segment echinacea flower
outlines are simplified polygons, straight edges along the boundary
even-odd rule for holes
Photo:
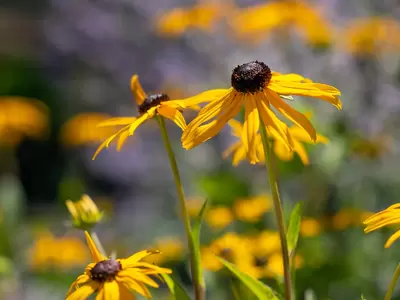
[[[285,75],[275,72],[271,72],[270,68],[262,62],[254,61],[238,66],[233,70],[231,78],[231,88],[210,90],[186,99],[173,101],[178,107],[184,108],[193,105],[210,102],[200,110],[198,115],[185,129],[182,136],[182,144],[185,149],[191,149],[213,137],[222,129],[227,122],[236,116],[244,105],[245,109],[244,128],[241,136],[249,161],[257,161],[257,151],[258,141],[257,134],[260,127],[260,117],[263,125],[267,127],[267,131],[275,131],[277,135],[287,147],[292,149],[293,145],[287,125],[279,119],[273,111],[271,105],[280,113],[304,129],[313,141],[317,141],[317,133],[307,117],[294,109],[282,99],[279,95],[295,95],[315,97],[332,104],[341,110],[340,91],[332,86],[320,83],[315,83],[308,79],[296,74],[289,74]]]
[[[153,265],[142,261],[145,258],[158,252],[144,250],[136,253],[125,259],[114,259],[105,257],[100,253],[88,232],[85,232],[87,243],[92,256],[93,262],[87,265],[83,274],[79,276],[72,284],[67,294],[66,300],[75,300],[86,299],[91,295],[97,293],[96,299],[111,299],[122,300],[136,299],[133,293],[137,293],[147,298],[151,298],[151,295],[146,285],[156,288],[158,288],[158,284],[149,276],[156,276],[160,274],[170,274],[171,270]]]
[[[103,216],[103,213],[99,211],[98,207],[96,205],[93,201],[88,195],[84,194],[79,201],[74,202],[70,200],[66,200],[66,205],[70,214],[72,218],[72,225],[79,229],[85,230],[89,230],[93,228],[96,224],[100,222]]]
[[[268,131],[268,135],[274,140],[273,148],[274,152],[279,159],[285,161],[293,160],[294,153],[297,153],[304,165],[309,164],[309,158],[306,150],[302,143],[308,143],[312,144],[317,143],[322,143],[324,144],[328,142],[327,138],[317,133],[315,142],[312,140],[307,132],[302,128],[296,125],[289,128],[287,128],[291,138],[292,148],[288,148],[286,144],[282,140],[275,130]],[[232,165],[237,166],[241,161],[246,159],[246,145],[243,141],[242,137],[244,128],[242,124],[233,119],[228,122],[232,130],[232,135],[240,139],[239,140],[227,148],[223,153],[223,157],[225,158],[232,154]],[[265,159],[264,150],[262,142],[261,135],[257,132],[255,139],[256,155],[255,160],[250,161],[251,164],[259,163],[263,163]]]
[[[384,210],[372,215],[363,222],[366,226],[363,232],[368,233],[374,231],[383,227],[400,223],[400,202],[389,207]],[[388,239],[384,246],[385,248],[389,248],[400,236],[400,230],[398,230]]]
[[[95,159],[102,149],[107,148],[114,139],[118,137],[117,146],[117,150],[120,151],[127,138],[133,135],[137,128],[146,121],[158,115],[171,120],[179,127],[183,130],[187,126],[184,118],[180,111],[176,107],[176,105],[170,105],[169,98],[167,94],[155,94],[147,95],[144,91],[138,79],[138,75],[133,75],[131,79],[131,90],[136,100],[138,106],[139,116],[137,117],[116,117],[99,123],[98,126],[103,127],[107,127],[124,126],[119,131],[108,138],[98,147],[92,159]]]

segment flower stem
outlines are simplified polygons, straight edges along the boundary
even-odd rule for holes
[[[387,292],[385,296],[384,300],[390,300],[392,296],[392,294],[395,288],[397,281],[400,276],[400,264],[399,264],[396,269],[391,281]]]
[[[274,204],[274,208],[278,226],[280,237],[284,271],[285,299],[290,300],[292,299],[292,289],[291,282],[290,263],[286,235],[285,223],[283,213],[280,197],[277,180],[274,168],[274,158],[268,138],[266,129],[261,119],[260,121],[261,125],[260,128],[265,157],[266,169],[267,167],[270,188]]]
[[[91,237],[97,248],[103,256],[107,257],[107,255],[104,248],[99,239],[97,235],[94,231],[90,231],[89,233]]]
[[[186,205],[183,188],[179,171],[177,164],[175,155],[173,151],[165,124],[164,118],[158,115],[157,119],[161,132],[163,140],[168,156],[173,175],[180,204],[181,216],[183,217],[183,221],[185,228],[186,237],[188,245],[190,252],[191,268],[191,272],[195,293],[195,299],[200,300],[204,299],[205,289],[202,278],[199,275],[200,273],[198,269],[200,266],[196,262],[196,255],[192,237],[191,233],[191,229],[190,218],[187,210]]]

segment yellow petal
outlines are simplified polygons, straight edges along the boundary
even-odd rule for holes
[[[312,82],[311,80],[302,76],[298,74],[292,73],[286,74],[282,74],[275,72],[272,73],[271,82],[278,82],[282,81],[291,82]]]
[[[279,95],[272,91],[266,90],[265,93],[268,100],[279,112],[298,125],[306,130],[310,136],[310,137],[314,142],[316,139],[316,132],[310,121],[308,120],[306,116],[299,112],[294,109],[279,97]]]
[[[157,107],[153,107],[139,117],[132,123],[129,126],[129,135],[131,135],[132,136],[137,128],[147,120],[152,118],[154,115]]]
[[[290,151],[286,146],[286,145],[279,140],[276,140],[273,147],[275,155],[277,156],[277,158],[283,161],[288,161],[293,159],[293,151]]]
[[[186,123],[182,113],[175,108],[170,107],[161,103],[161,105],[159,109],[157,111],[160,115],[171,120],[172,121],[179,127],[183,130],[186,128]]]
[[[103,284],[104,297],[102,298],[105,300],[120,300],[120,292],[118,283],[114,280],[112,281],[105,281]]]
[[[98,127],[118,126],[122,126],[125,125],[130,124],[135,121],[136,117],[114,117],[116,118],[111,118],[102,122],[98,123],[97,126]]]
[[[145,98],[147,98],[147,94],[144,91],[139,81],[138,76],[136,74],[132,76],[130,85],[131,89],[132,92],[135,98],[138,105],[141,105],[144,101]]]
[[[143,283],[155,288],[158,288],[159,286],[157,283],[148,276],[140,272],[142,271],[135,271],[134,267],[130,269],[126,269],[122,271],[119,272],[119,276],[124,277],[128,277],[134,280],[143,282]]]
[[[65,299],[68,300],[87,300],[89,297],[91,295],[96,292],[96,291],[99,287],[99,283],[94,281],[92,281],[78,288]]]
[[[122,132],[119,137],[118,139],[117,146],[117,151],[119,151],[123,148],[122,147],[126,140],[129,136],[129,131],[127,130],[123,132]]]
[[[136,298],[130,291],[129,289],[124,286],[126,285],[120,284],[119,285],[120,295],[121,299],[126,300],[135,300]]]
[[[125,131],[128,131],[130,126],[129,124],[128,126],[127,126],[123,128],[113,135],[105,140],[97,149],[94,154],[92,158],[92,160],[95,160],[98,155],[104,148],[108,148],[110,144],[117,136]]]
[[[251,95],[247,96],[244,96],[245,114],[245,120],[243,126],[242,136],[242,141],[246,150],[247,157],[251,164],[254,164],[258,161],[256,149],[256,139],[258,132],[260,124],[260,119],[257,108],[257,104],[255,103],[256,99]]]
[[[90,280],[89,276],[85,274],[83,274],[79,276],[78,277],[71,285],[66,295],[67,298],[73,291],[75,291],[78,286],[86,283]]]
[[[294,141],[294,152],[296,152],[299,156],[304,165],[308,165],[309,164],[309,160],[307,152],[305,148],[300,142],[296,141]]]
[[[233,153],[241,146],[241,142],[237,142],[233,144],[226,149],[222,154],[223,159],[226,159],[229,155]]]
[[[232,157],[232,165],[236,167],[237,166],[238,166],[240,162],[246,159],[246,150],[242,144],[233,154]]]
[[[400,230],[398,231],[391,236],[387,241],[384,246],[385,248],[389,248],[396,240],[400,238]]]
[[[86,230],[85,232],[86,240],[94,262],[96,263],[106,259],[107,258],[103,256],[97,248],[89,233]]]
[[[234,119],[231,119],[228,123],[232,130],[232,135],[236,137],[240,138],[242,133],[243,127],[243,125],[238,121]]]
[[[131,266],[133,266],[138,262],[144,258],[151,255],[159,253],[158,251],[143,250],[143,251],[138,252],[125,259],[123,259],[120,261],[123,269],[128,268]]]
[[[71,215],[73,219],[77,219],[79,216],[79,215],[74,202],[70,200],[67,200],[65,203],[69,212]]]
[[[116,280],[127,288],[128,290],[133,291],[134,291],[147,298],[151,298],[151,295],[147,288],[141,282],[137,282],[137,281],[125,276],[121,276],[117,275]]]
[[[223,98],[232,91],[232,88],[228,89],[221,89],[209,90],[188,98],[176,100],[171,100],[168,105],[172,107],[179,108],[187,108],[203,103],[211,102],[216,101],[219,99]]]
[[[137,262],[134,267],[137,267],[142,268],[143,272],[147,274],[151,274],[151,270],[153,270],[158,273],[161,274],[171,274],[172,272],[170,269],[166,268],[159,267],[149,263],[143,262]],[[143,268],[147,269],[149,270],[143,270]]]

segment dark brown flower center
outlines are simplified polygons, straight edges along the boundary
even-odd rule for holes
[[[255,93],[259,91],[262,91],[269,82],[271,78],[272,74],[270,69],[267,65],[262,62],[257,61],[253,61],[248,63],[240,65],[235,68],[232,73],[231,80],[231,84],[234,89],[239,92],[244,93]]]
[[[220,256],[229,261],[232,261],[233,259],[233,250],[229,248],[224,248],[220,250]]]
[[[121,263],[117,261],[112,259],[108,259],[108,260],[101,261],[96,264],[90,271],[91,279],[101,282],[112,280],[117,274],[121,269]]]
[[[266,266],[268,261],[266,256],[257,256],[259,257],[254,257],[254,265],[258,267],[262,267]]]
[[[168,95],[164,94],[153,94],[149,96],[148,96],[139,107],[138,109],[140,114],[142,114],[146,112],[152,107],[154,107],[158,105],[162,102],[164,101],[168,101],[169,99]]]

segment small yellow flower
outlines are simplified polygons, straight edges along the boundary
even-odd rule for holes
[[[190,217],[196,217],[199,213],[203,205],[205,200],[203,198],[199,197],[193,197],[195,198],[190,198],[186,200],[186,206],[188,213]]]
[[[72,218],[72,222],[73,226],[79,229],[85,230],[89,230],[102,220],[103,213],[99,211],[96,205],[89,196],[84,194],[79,201],[74,202],[70,200],[66,200],[66,205]]]
[[[167,236],[156,239],[153,248],[159,251],[159,255],[151,256],[144,260],[157,265],[161,265],[173,261],[179,261],[182,257],[183,253],[185,249],[184,245],[181,239],[171,236]]]
[[[304,217],[301,222],[300,230],[300,234],[304,237],[313,237],[318,236],[321,232],[323,228],[321,222],[316,219],[307,217]]]
[[[268,66],[261,62],[254,61],[239,66],[234,69],[231,78],[231,88],[210,90],[189,98],[172,102],[178,107],[184,108],[201,103],[208,102],[208,104],[200,110],[198,115],[185,129],[182,136],[182,145],[187,150],[197,146],[218,134],[227,122],[236,116],[244,104],[245,110],[245,117],[241,139],[245,147],[247,159],[251,162],[257,162],[259,141],[257,137],[261,118],[263,125],[267,127],[267,131],[273,131],[289,149],[293,148],[289,130],[286,124],[279,120],[273,111],[272,106],[279,112],[304,129],[313,141],[317,141],[317,133],[307,117],[294,109],[282,99],[279,95],[297,95],[314,97],[330,103],[341,110],[341,103],[339,99],[340,91],[332,86],[315,82],[296,74],[290,74],[284,75],[276,72],[272,72]]]
[[[41,139],[47,136],[48,130],[48,109],[43,103],[37,100],[16,96],[0,96],[0,143],[11,146],[15,146],[25,137],[29,137],[35,139]]]
[[[89,261],[89,254],[83,242],[79,239],[75,237],[70,237],[66,236],[62,237],[56,237],[50,232],[46,231],[39,233],[32,247],[28,251],[28,261],[31,268],[35,270],[54,269],[66,270],[81,266]]]
[[[363,232],[368,233],[389,225],[400,224],[400,203],[391,206],[382,211],[379,212],[371,216],[364,221],[364,225],[366,226]],[[384,246],[385,248],[389,248],[400,236],[400,230],[396,231],[387,241]]]
[[[140,117],[118,117],[107,120],[98,124],[101,127],[107,127],[124,126],[119,131],[108,138],[100,145],[93,156],[93,160],[95,159],[102,149],[107,148],[114,139],[118,137],[117,146],[117,150],[120,151],[127,138],[133,135],[137,128],[146,121],[153,118],[155,116],[159,115],[171,120],[179,127],[183,130],[186,128],[186,123],[184,118],[179,109],[177,109],[175,104],[171,105],[174,101],[169,101],[168,95],[164,94],[155,94],[147,95],[144,91],[138,79],[138,75],[133,75],[131,81],[131,90],[136,100]]]
[[[103,128],[96,126],[100,123],[110,118],[110,116],[104,114],[98,113],[83,113],[75,116],[69,120],[63,125],[61,134],[62,142],[67,146],[77,146],[91,144],[97,144],[99,143],[112,134],[115,133],[115,130],[111,128]]]
[[[237,14],[237,16],[232,18],[231,24],[238,38],[245,39],[249,38],[256,42],[263,39],[275,31],[281,32],[279,29],[287,30],[292,28],[300,32],[304,37],[308,43],[316,45],[321,45],[329,44],[332,39],[332,32],[331,27],[319,11],[312,6],[309,5],[304,1],[282,0],[284,1],[271,1],[267,3],[246,8]]]
[[[366,55],[389,52],[395,52],[400,50],[400,23],[394,19],[382,17],[372,17],[370,18],[364,18],[355,20],[347,26],[344,34],[345,38],[345,43],[344,45],[347,50],[353,54],[360,55],[368,54]]]
[[[251,256],[248,250],[248,246],[247,241],[235,233],[229,232],[212,242],[210,246],[201,248],[201,258],[203,267],[207,270],[212,271],[216,271],[220,270],[223,266],[216,257],[217,256],[221,257],[230,262],[236,265],[239,269],[243,271],[247,270],[249,265],[251,265]]]
[[[140,261],[156,252],[153,251],[143,250],[125,259],[114,259],[103,256],[99,251],[87,231],[85,232],[87,243],[90,251],[92,255],[93,263],[88,264],[83,274],[79,276],[72,284],[67,294],[66,300],[73,300],[86,299],[91,295],[97,293],[96,299],[122,299],[127,300],[136,298],[131,292],[137,293],[147,298],[151,298],[151,295],[146,285],[156,288],[158,288],[158,284],[149,276],[156,276],[160,274],[170,274],[171,270]]]
[[[234,213],[237,219],[247,222],[254,223],[260,221],[265,213],[269,211],[272,207],[272,202],[270,197],[265,195],[261,195],[259,196],[253,197],[246,199],[241,199],[234,202],[233,209]]]
[[[213,229],[219,230],[224,228],[233,222],[234,219],[232,211],[227,207],[222,206],[218,206],[216,207],[211,208],[206,212],[205,217],[205,222]]]

